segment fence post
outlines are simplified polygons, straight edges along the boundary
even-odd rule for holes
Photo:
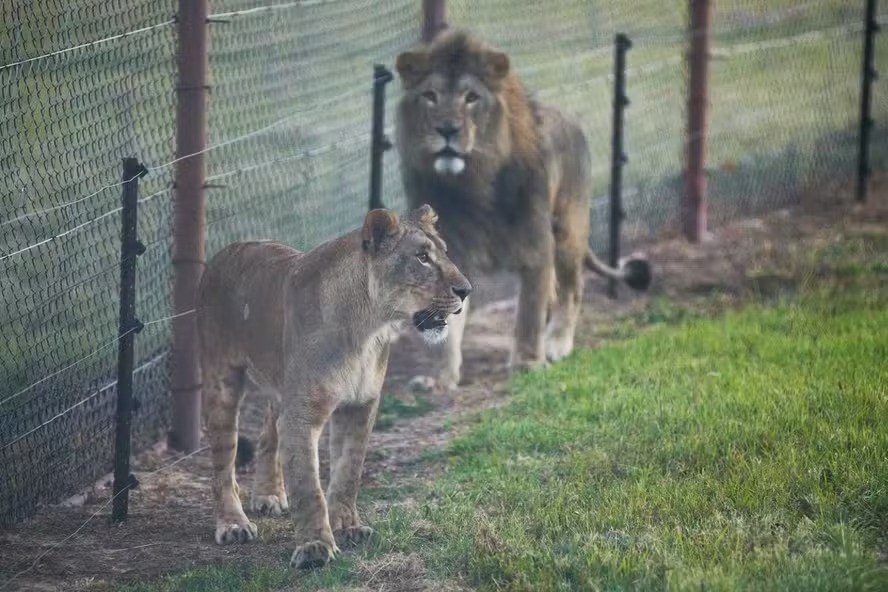
[[[708,130],[708,74],[710,47],[710,25],[711,19],[710,0],[690,0],[688,71],[688,94],[687,159],[685,175],[685,188],[681,210],[682,222],[685,235],[689,241],[700,242],[706,234],[707,218],[706,142]]]
[[[134,334],[142,330],[142,324],[135,316],[136,257],[144,253],[145,247],[137,238],[138,180],[148,172],[135,158],[123,158],[122,224],[120,258],[119,316],[118,349],[117,393],[112,519],[115,522],[121,522],[127,519],[129,489],[136,483],[130,473],[131,425],[133,406]]]
[[[200,439],[200,370],[195,314],[184,314],[194,308],[197,288],[205,263],[205,211],[204,200],[206,169],[207,103],[207,0],[179,0],[178,29],[178,62],[176,156],[175,178],[173,264],[174,272],[173,295],[174,314],[179,316],[173,319],[173,356],[172,361],[173,423],[170,441],[172,447],[185,452],[192,452],[198,448]]]
[[[384,127],[385,111],[386,85],[393,80],[393,75],[384,65],[376,64],[373,71],[373,100],[371,134],[371,161],[370,180],[369,209],[375,209],[384,207],[382,200],[382,178],[384,153],[392,147],[390,139],[386,136]]]
[[[620,248],[621,224],[625,216],[622,204],[622,174],[624,165],[629,161],[624,149],[624,110],[631,102],[626,94],[625,83],[626,54],[632,46],[630,39],[623,33],[618,33],[615,38],[614,69],[614,85],[612,135],[610,198],[609,245],[609,263],[613,268],[619,264]],[[608,294],[612,299],[617,297],[617,281],[612,278],[609,282]]]
[[[877,0],[867,0],[866,5],[864,35],[864,46],[861,77],[861,93],[859,135],[859,146],[856,197],[858,201],[862,202],[866,200],[868,181],[871,172],[869,164],[869,141],[874,122],[871,114],[872,92],[872,83],[877,78],[878,74],[874,64],[874,56],[875,34],[881,29],[876,21],[876,14]]]
[[[422,8],[423,12],[423,19],[421,37],[422,41],[426,43],[431,42],[438,33],[447,28],[447,0],[423,0]]]

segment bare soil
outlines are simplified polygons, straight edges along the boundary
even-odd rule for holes
[[[110,525],[110,479],[106,478],[64,504],[43,508],[35,518],[0,534],[0,590],[103,590],[116,581],[145,580],[206,564],[225,562],[285,562],[291,549],[285,519],[258,519],[260,539],[251,545],[220,547],[213,542],[210,490],[211,469],[207,450],[186,459],[160,445],[133,460],[140,487],[130,494],[130,518],[125,526]],[[753,300],[790,294],[820,270],[812,256],[832,244],[842,245],[861,238],[888,245],[888,179],[877,180],[867,206],[857,206],[844,188],[823,188],[796,207],[718,227],[709,241],[695,246],[668,232],[633,246],[651,260],[656,278],[647,294],[634,294],[624,287],[615,301],[605,295],[606,282],[589,276],[577,345],[592,347],[614,337],[615,323],[629,319],[642,324],[663,315],[662,302],[699,312],[712,313]],[[506,276],[476,281],[476,294],[465,342],[464,383],[458,391],[431,396],[436,408],[422,417],[396,421],[390,429],[373,433],[363,481],[364,490],[389,492],[363,504],[362,511],[368,523],[392,504],[410,504],[413,487],[434,480],[439,464],[423,461],[466,427],[465,416],[508,400],[506,362],[511,341],[515,303],[514,281]],[[430,590],[457,589],[458,585],[428,580],[422,560],[416,555],[392,555],[359,564],[362,590]],[[419,369],[429,368],[437,353],[408,334],[395,345],[384,392],[409,400],[408,381]],[[256,438],[265,404],[261,392],[248,395],[241,421],[242,433]],[[249,468],[238,477],[243,489],[249,492],[252,476]]]

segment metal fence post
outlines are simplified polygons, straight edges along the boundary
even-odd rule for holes
[[[373,71],[373,102],[371,132],[371,159],[369,205],[370,210],[384,207],[382,200],[382,178],[384,153],[392,147],[390,139],[386,136],[384,127],[385,109],[386,85],[393,80],[393,75],[385,66],[376,64]]]
[[[706,233],[707,219],[706,137],[708,132],[708,75],[710,47],[710,27],[711,19],[710,0],[690,0],[688,71],[688,95],[687,160],[685,174],[685,187],[681,210],[682,223],[685,235],[689,241],[696,242],[702,241]]]
[[[861,83],[861,93],[859,135],[859,146],[856,197],[858,201],[862,202],[866,200],[868,181],[871,172],[869,162],[869,143],[874,121],[871,114],[872,94],[872,83],[877,78],[878,74],[874,64],[874,54],[875,36],[880,28],[876,20],[877,0],[867,0],[866,4],[864,34],[864,46],[862,62]]]
[[[125,158],[123,162],[122,227],[121,236],[117,389],[115,449],[112,518],[113,522],[121,522],[127,519],[129,489],[135,485],[135,480],[130,473],[131,425],[133,406],[134,335],[142,329],[142,324],[135,316],[136,257],[144,253],[145,247],[137,238],[138,180],[148,172],[135,158]]]
[[[173,266],[174,270],[173,297],[174,315],[182,315],[173,319],[173,347],[172,370],[173,410],[170,446],[185,452],[192,452],[198,448],[200,439],[200,397],[201,381],[195,314],[186,314],[194,308],[197,289],[205,263],[205,210],[204,201],[206,170],[207,104],[207,0],[179,0],[178,29],[178,65],[176,155],[177,159],[175,173]]]
[[[618,33],[615,38],[614,69],[614,84],[610,194],[609,249],[609,263],[613,268],[619,264],[620,248],[621,224],[625,216],[622,204],[622,174],[624,165],[629,161],[624,149],[624,112],[630,101],[626,94],[625,83],[626,54],[632,46],[630,39],[624,33]],[[617,298],[617,280],[610,279],[608,290],[610,298]]]
[[[423,14],[423,19],[421,35],[422,41],[426,43],[431,42],[438,33],[447,28],[447,0],[423,0],[422,8]]]

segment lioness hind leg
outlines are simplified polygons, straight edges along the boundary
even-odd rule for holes
[[[289,510],[289,504],[284,484],[282,467],[279,454],[278,419],[279,421],[278,406],[273,403],[269,403],[262,432],[259,439],[256,474],[251,499],[251,509],[265,515],[271,515],[278,516]]]
[[[329,520],[337,545],[344,548],[357,546],[372,536],[373,530],[361,524],[358,514],[356,503],[370,433],[374,424],[379,402],[378,396],[368,403],[361,405],[349,405],[338,408],[333,414],[330,424],[331,442],[338,443],[338,450],[330,450],[336,455],[331,457],[331,478],[327,493],[327,501]]]
[[[583,254],[575,249],[557,248],[556,255],[557,295],[551,310],[551,314],[546,333],[546,356],[549,361],[557,361],[570,354],[573,349],[576,326],[581,306],[583,293],[582,263]]]
[[[212,453],[214,477],[213,486],[215,524],[215,539],[218,544],[253,541],[257,534],[256,525],[248,520],[242,508],[235,479],[235,461],[237,442],[238,409],[244,390],[244,370],[225,365],[220,366],[205,363],[203,367],[204,380],[203,397],[207,433]]]

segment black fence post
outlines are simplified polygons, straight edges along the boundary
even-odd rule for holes
[[[612,153],[610,191],[609,252],[609,264],[614,268],[619,264],[620,250],[621,223],[625,216],[622,203],[622,174],[624,165],[629,161],[624,150],[624,111],[630,102],[626,94],[625,83],[626,54],[632,45],[630,40],[624,33],[618,33],[615,39],[613,116],[612,127]],[[609,282],[608,293],[611,298],[617,298],[617,281],[612,278]]]
[[[117,393],[115,448],[112,521],[121,522],[127,519],[129,489],[135,486],[135,481],[130,472],[131,422],[133,407],[134,334],[142,330],[142,323],[135,317],[135,298],[136,258],[144,252],[145,248],[137,237],[138,181],[148,170],[134,158],[124,158],[123,164],[122,226],[121,245]]]
[[[858,201],[862,202],[866,200],[868,181],[871,172],[869,162],[869,142],[874,122],[871,114],[872,92],[872,83],[877,78],[878,74],[874,64],[874,54],[875,36],[880,28],[876,20],[876,14],[877,0],[867,0],[866,4],[864,34],[864,46],[861,77],[861,93],[859,135],[859,146],[856,197]]]
[[[382,200],[382,185],[383,159],[384,153],[392,147],[392,143],[386,135],[384,130],[386,85],[393,80],[393,75],[384,65],[375,64],[373,72],[373,104],[371,134],[371,160],[369,206],[370,210],[384,207]]]

